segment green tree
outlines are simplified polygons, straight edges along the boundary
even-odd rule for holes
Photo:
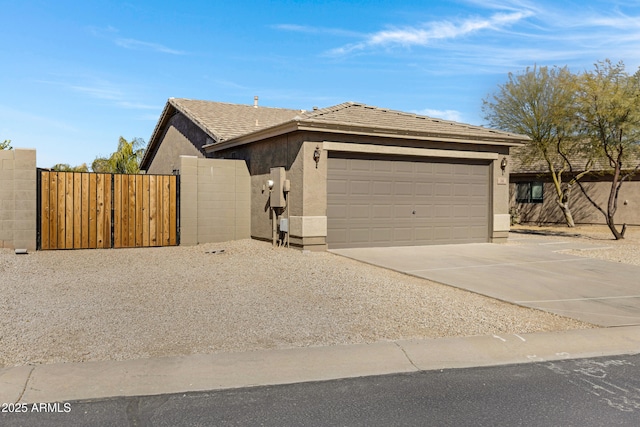
[[[12,148],[11,144],[10,146],[11,140],[5,140],[1,143],[0,144],[0,150],[11,150]]]
[[[579,79],[576,100],[578,129],[584,143],[582,151],[589,151],[602,159],[609,168],[612,178],[606,209],[595,201],[580,184],[580,188],[592,205],[604,215],[607,224],[616,239],[624,239],[626,224],[619,231],[615,223],[615,216],[619,192],[624,181],[629,180],[640,166],[637,162],[640,155],[640,70],[633,75],[628,74],[623,63],[613,64],[608,60],[596,64],[593,71],[582,74]]]
[[[59,172],[87,172],[90,170],[89,169],[86,163],[76,166],[71,166],[68,164],[61,163],[54,165],[51,169],[51,170]]]
[[[588,172],[591,163],[587,162],[582,172],[578,174],[572,174],[572,168],[568,155],[576,150],[576,141],[574,134],[575,76],[566,68],[532,67],[519,74],[509,73],[507,82],[499,86],[494,94],[483,100],[483,110],[485,118],[492,127],[529,136],[531,141],[515,154],[524,165],[531,165],[543,160],[546,168],[552,177],[555,191],[555,201],[564,214],[566,223],[570,228],[575,225],[570,206],[570,195],[573,185]],[[564,183],[565,173],[570,174],[568,182]]]
[[[139,173],[140,169],[140,164],[144,155],[146,143],[140,138],[134,138],[128,142],[125,138],[121,137],[119,139],[117,150],[108,157],[97,157],[92,164],[92,170],[96,172],[134,174]]]

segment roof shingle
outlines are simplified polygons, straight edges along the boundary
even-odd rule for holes
[[[172,98],[168,101],[195,123],[202,127],[217,143],[277,125],[291,120],[303,112],[299,110],[286,109],[247,105],[176,98]]]

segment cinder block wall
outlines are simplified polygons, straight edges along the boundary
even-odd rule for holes
[[[0,150],[0,248],[21,249],[26,249],[30,251],[36,251],[36,186],[36,151],[31,149],[14,149],[12,150]]]
[[[202,243],[220,242],[250,238],[251,234],[251,179],[246,164],[243,160],[217,159],[205,159],[192,156],[180,156],[180,237],[181,245],[194,245]]]

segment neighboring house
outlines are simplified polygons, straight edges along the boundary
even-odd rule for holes
[[[284,218],[290,217],[290,240],[292,246],[315,250],[331,248],[415,245],[505,241],[509,231],[508,174],[501,166],[509,156],[509,148],[529,141],[525,136],[351,102],[311,111],[270,108],[254,105],[240,105],[172,98],[168,101],[151,138],[141,167],[149,173],[170,173],[179,168],[181,155],[245,161],[251,178],[251,237],[271,241],[272,228],[269,192],[266,188],[266,181],[280,178],[270,169],[283,167],[291,186],[286,201],[287,208],[276,211]]]
[[[510,204],[511,210],[517,222],[542,224],[549,223],[565,223],[564,216],[556,201],[557,197],[554,184],[546,162],[542,161],[524,164],[518,159],[517,153],[518,147],[512,151],[512,162],[510,174]],[[623,183],[618,198],[618,209],[615,215],[616,222],[620,224],[640,225],[640,174],[635,174],[632,179]],[[587,175],[580,180],[589,195],[606,211],[608,199],[610,193],[612,177],[605,164],[597,164],[592,168],[593,173]],[[570,207],[575,224],[606,224],[604,216],[585,197],[576,183],[571,190]],[[572,164],[576,165],[576,174],[584,170],[587,161],[572,157]],[[564,185],[569,182],[573,175],[567,172],[563,176]],[[636,163],[625,165],[627,170],[631,170],[640,162],[639,158]]]

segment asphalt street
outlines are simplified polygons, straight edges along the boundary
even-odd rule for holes
[[[293,425],[306,426],[387,426],[391,425],[452,426],[637,426],[640,421],[640,354],[600,358],[576,359],[507,366],[430,371],[296,384],[153,396],[137,396],[88,401],[60,402],[49,407],[28,405],[19,412],[8,412],[5,407],[0,415],[0,424],[4,426],[88,426],[95,425],[124,426],[183,426],[252,425],[275,426]]]

